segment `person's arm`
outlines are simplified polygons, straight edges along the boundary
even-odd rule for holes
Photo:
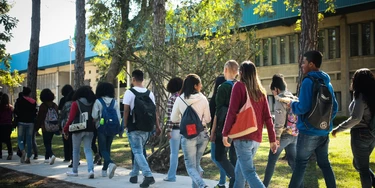
[[[204,103],[204,107],[203,114],[202,124],[206,124],[210,122],[211,120],[211,116],[209,107],[209,103],[207,99],[208,98],[203,98],[205,99]]]
[[[243,84],[239,82],[236,82],[233,87],[232,92],[230,99],[230,104],[228,108],[227,116],[225,122],[222,133],[223,135],[223,137],[228,137],[228,135],[234,123],[235,123],[237,114],[242,106],[241,104],[244,104],[244,101],[246,101],[246,95],[247,97],[245,86],[240,84]]]
[[[39,108],[39,112],[37,113],[36,124],[36,130],[39,130],[37,129],[42,128],[43,133],[45,130],[44,123],[43,121],[45,120],[47,111],[47,107],[45,103],[42,103]]]
[[[130,115],[130,106],[126,104],[124,104],[124,110],[123,114],[124,112],[123,117],[124,127],[125,129],[127,128],[129,113]]]
[[[128,124],[128,120],[130,113],[130,105],[134,99],[133,97],[132,99],[132,92],[130,90],[126,90],[125,94],[124,95],[123,100],[124,110],[123,115],[124,129],[126,129]]]
[[[307,78],[305,79],[304,79],[301,85],[299,99],[299,101],[293,101],[289,104],[292,109],[293,113],[297,115],[302,115],[308,113],[312,106],[312,98],[313,82],[311,79]]]
[[[217,117],[215,114],[214,119],[212,125],[210,137],[210,141],[213,142],[215,142],[216,138],[216,133],[215,135],[217,124]]]
[[[101,104],[99,100],[97,100],[99,99],[95,100],[92,111],[92,114],[91,115],[94,121],[97,121],[100,117],[99,112],[100,114],[100,106]]]
[[[276,138],[279,142],[280,140],[281,135],[284,130],[285,125],[286,121],[286,116],[287,112],[286,105],[282,103],[277,100],[275,102],[275,121],[274,125],[275,125]]]
[[[115,99],[115,106],[118,119],[118,120],[120,123],[121,125],[121,114],[119,106],[119,104]]]
[[[181,120],[180,114],[181,115],[179,108],[179,106],[180,100],[182,102],[179,96],[178,98],[176,98],[175,102],[172,109],[171,116],[171,121],[174,123],[179,123]]]

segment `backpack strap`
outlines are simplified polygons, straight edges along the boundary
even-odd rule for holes
[[[226,81],[222,84],[228,84],[232,86],[233,88],[234,82],[235,81],[226,80],[228,81]]]
[[[191,106],[193,104],[189,105],[188,105],[184,99],[183,100],[181,96],[178,97],[188,106]]]
[[[99,99],[98,97],[98,101],[101,103],[102,107],[102,112],[101,117],[103,117],[103,113],[105,109],[106,111],[107,107],[106,104],[101,96]]]
[[[145,96],[143,95],[148,96],[149,96],[150,92],[150,90],[146,89],[148,90],[144,93],[141,93],[137,91],[133,88],[128,89],[136,96]]]

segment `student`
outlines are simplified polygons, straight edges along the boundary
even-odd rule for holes
[[[124,107],[124,119],[123,117],[124,124],[127,129],[128,139],[135,159],[130,173],[130,177],[129,181],[132,183],[137,183],[138,181],[139,170],[141,170],[144,177],[143,181],[140,185],[140,187],[149,187],[149,185],[154,184],[155,180],[152,173],[148,163],[144,155],[143,156],[144,147],[150,135],[150,132],[142,131],[137,128],[140,126],[155,126],[153,125],[137,125],[137,122],[133,121],[133,110],[135,107],[135,101],[136,95],[140,95],[149,92],[149,97],[155,105],[155,99],[153,93],[147,89],[143,85],[143,72],[140,70],[134,70],[132,73],[132,77],[133,91],[130,89],[125,92],[123,101]],[[158,118],[156,118],[156,135],[160,134],[160,129],[159,125]]]
[[[88,119],[86,122],[86,129],[76,131],[71,134],[72,138],[73,148],[73,167],[72,171],[66,172],[67,176],[78,176],[78,168],[80,156],[80,146],[83,141],[84,151],[87,163],[88,173],[88,178],[93,180],[94,176],[94,172],[93,157],[91,148],[91,144],[94,134],[95,126],[93,121],[92,116],[88,115]],[[69,119],[64,127],[63,131],[65,139],[68,139],[69,126],[74,122],[79,124],[81,112],[91,114],[92,112],[93,103],[95,102],[96,98],[90,86],[81,86],[75,93],[72,99],[73,101],[69,115]]]
[[[369,165],[370,161],[370,156],[375,146],[375,137],[370,132],[369,125],[373,117],[375,117],[375,76],[367,67],[356,71],[353,76],[351,88],[353,91],[354,96],[352,101],[349,106],[350,116],[347,120],[343,122],[332,131],[332,135],[336,138],[336,134],[347,129],[351,129],[350,133],[351,135],[351,145],[353,157],[353,167],[359,172],[361,184],[363,188],[375,187],[375,176]]]
[[[102,104],[99,100],[103,100],[108,108],[111,104],[112,100],[114,100],[114,104],[113,108],[116,109],[118,121],[119,122],[121,121],[121,117],[119,109],[118,102],[114,99],[115,91],[113,84],[105,82],[98,83],[96,90],[96,94],[97,98],[95,102],[93,107],[92,116],[96,124],[97,130],[100,125],[101,116],[103,112],[103,108]],[[102,177],[107,177],[107,169],[109,173],[109,179],[113,178],[115,171],[117,167],[112,160],[110,156],[111,151],[111,147],[114,135],[107,135],[102,132],[97,131],[98,136],[98,140],[100,152],[104,159],[104,164],[102,168]]]
[[[65,98],[64,101],[65,103],[60,113],[60,121],[62,125],[62,130],[68,120],[69,115],[72,104],[72,99],[75,92],[73,89]],[[74,167],[73,166],[73,156],[72,152],[73,148],[72,143],[72,133],[65,133],[68,134],[68,140],[64,139],[65,135],[63,133],[64,145],[64,156],[69,155],[68,159],[70,159],[69,162],[71,159],[71,163],[67,166],[70,168]]]
[[[43,141],[45,149],[45,163],[49,163],[50,165],[54,164],[55,158],[55,157],[52,150],[52,140],[55,133],[56,132],[49,132],[45,127],[45,121],[49,108],[53,108],[55,111],[57,116],[58,108],[58,106],[52,101],[56,98],[50,89],[43,89],[40,95],[40,99],[42,103],[39,108],[39,111],[37,117],[37,123],[36,127],[40,128],[42,129]]]
[[[213,126],[211,131],[211,135],[216,136],[215,143],[216,146],[215,151],[215,157],[225,171],[228,176],[230,180],[229,188],[231,188],[234,186],[235,176],[234,168],[233,164],[229,161],[227,156],[228,150],[223,144],[222,139],[222,132],[228,108],[233,85],[235,81],[235,77],[236,77],[238,73],[238,69],[239,65],[235,60],[230,60],[225,63],[223,72],[225,77],[226,81],[219,86],[218,91],[216,97],[216,109],[214,121]],[[232,152],[229,153],[233,155],[235,152],[234,146],[230,146]],[[230,156],[231,159],[235,159],[237,157]],[[223,185],[220,186],[224,187]]]
[[[34,131],[34,123],[36,116],[36,102],[34,98],[29,97],[31,93],[31,89],[27,87],[23,87],[22,96],[23,97],[18,98],[16,104],[15,102],[15,106],[14,113],[17,118],[18,124],[18,145],[20,150],[22,154],[21,155],[20,162],[23,163],[30,164],[30,158],[32,154],[32,138]],[[25,142],[27,146],[27,155],[26,157],[25,146]]]
[[[61,92],[63,97],[60,100],[58,107],[59,112],[60,116],[60,123],[62,127],[65,125],[67,119],[71,104],[71,100],[67,107],[68,111],[64,111],[63,113],[63,108],[64,108],[66,103],[68,102],[67,97],[71,91],[72,92],[73,92],[73,88],[72,86],[67,84],[66,86],[65,84],[61,90]],[[64,150],[64,162],[68,162],[71,160],[72,152],[71,143],[71,139],[69,140],[64,139],[64,137],[62,134],[62,138]]]
[[[11,134],[13,127],[12,123],[13,113],[13,106],[9,104],[9,97],[7,94],[3,93],[1,96],[0,107],[0,141],[1,139],[0,146],[1,144],[0,153],[0,159],[2,159],[2,143],[6,143],[8,151],[8,155],[7,160],[11,160],[13,155],[13,153],[11,141]]]
[[[202,84],[199,76],[195,74],[190,74],[185,78],[182,89],[180,97],[177,98],[173,106],[171,117],[171,122],[180,122],[181,118],[185,111],[187,107],[187,105],[191,105],[201,119],[202,123],[204,125],[210,122],[211,118],[210,114],[208,101],[206,97],[201,93]],[[193,188],[197,187],[201,188],[208,187],[203,180],[201,176],[201,172],[200,165],[201,158],[204,152],[209,140],[206,129],[199,133],[199,135],[194,138],[189,139],[182,136],[181,142],[181,146],[184,154],[185,164],[187,171],[189,175],[192,179],[192,186]]]
[[[255,65],[251,61],[246,61],[240,64],[239,73],[240,81],[235,83],[232,90],[228,112],[222,134],[223,136],[223,144],[228,147],[232,144],[228,144],[228,136],[231,129],[236,120],[236,116],[244,104],[246,103],[247,97],[249,97],[254,109],[257,122],[257,131],[241,137],[233,139],[233,144],[234,144],[237,156],[237,161],[235,169],[235,180],[234,187],[236,188],[245,187],[245,180],[253,187],[265,187],[256,172],[253,160],[262,139],[263,124],[265,124],[267,128],[271,150],[275,154],[277,148],[275,132],[268,104],[265,90],[262,86],[257,74]]]
[[[276,99],[275,104],[275,129],[277,142],[279,143],[279,147],[276,153],[273,153],[270,149],[268,159],[263,182],[266,188],[270,183],[275,167],[277,161],[282,151],[285,149],[287,157],[288,163],[292,170],[294,169],[296,153],[296,147],[298,131],[294,126],[295,129],[286,129],[288,118],[287,120],[288,114],[288,108],[286,104],[279,101],[277,98],[282,98],[286,97],[290,98],[294,98],[293,94],[287,90],[287,85],[282,74],[275,74],[272,79],[271,83],[270,88]]]
[[[289,186],[291,188],[296,188],[303,187],[303,180],[307,164],[311,155],[315,152],[318,165],[322,171],[327,188],[332,188],[336,187],[336,183],[335,176],[328,158],[328,153],[329,133],[332,129],[333,125],[332,121],[336,115],[337,111],[337,103],[331,83],[329,75],[319,69],[322,63],[322,54],[318,51],[309,51],[304,54],[303,60],[303,64],[301,65],[303,74],[316,78],[322,79],[327,86],[332,96],[333,105],[331,122],[328,123],[329,129],[327,130],[314,128],[308,121],[303,121],[304,115],[308,113],[312,109],[313,87],[313,80],[309,78],[303,80],[300,88],[299,101],[295,101],[289,100],[288,105],[291,107],[294,114],[298,115],[298,119],[297,126],[299,133],[297,140],[297,152],[293,174]]]
[[[175,182],[176,180],[176,173],[178,165],[178,156],[180,145],[181,138],[180,131],[179,123],[172,123],[171,118],[170,120],[171,116],[172,109],[176,99],[179,95],[179,93],[182,87],[183,81],[180,77],[175,77],[170,80],[167,85],[167,91],[172,94],[171,95],[168,100],[167,105],[166,113],[167,115],[167,124],[166,122],[167,130],[167,136],[169,140],[170,146],[170,164],[168,172],[167,177],[162,180],[166,181]]]

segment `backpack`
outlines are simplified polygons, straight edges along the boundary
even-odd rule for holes
[[[286,112],[287,110],[286,117],[286,118],[284,126],[285,131],[289,134],[293,136],[298,136],[298,131],[297,126],[298,116],[291,111],[293,110],[289,107],[286,107]],[[283,95],[282,98],[288,98],[294,100],[298,100],[298,98],[293,95]]]
[[[221,136],[222,135],[222,131],[225,123],[226,117],[228,110],[228,106],[222,106],[218,111],[216,115],[217,116],[216,133],[217,136]],[[234,84],[233,81],[226,81],[221,84],[227,84],[231,85],[232,88]]]
[[[330,128],[330,124],[332,116],[333,104],[333,98],[332,94],[329,90],[328,86],[325,84],[323,79],[317,78],[307,75],[304,79],[308,78],[312,80],[313,81],[312,102],[312,107],[309,112],[304,115],[302,120],[304,123],[307,128],[307,126],[306,122],[307,122],[312,125],[315,129],[324,130],[329,130]]]
[[[110,104],[108,107],[102,98],[100,98],[97,100],[101,103],[102,107],[102,112],[100,122],[100,124],[98,128],[98,131],[108,136],[114,136],[120,132],[120,123],[118,118],[116,109],[114,107],[115,101],[116,100],[112,99]]]
[[[135,95],[134,104],[134,108],[132,112],[133,120],[135,124],[137,129],[143,131],[150,132],[154,130],[154,126],[156,122],[156,106],[149,96],[150,92],[148,89],[145,93],[141,93],[137,92],[133,87],[129,90]]]
[[[180,134],[184,136],[185,138],[189,139],[194,138],[198,135],[204,130],[203,124],[202,124],[201,120],[194,109],[193,110],[192,105],[193,104],[189,105],[180,97],[180,98],[187,106],[187,107],[182,116],[180,124]]]
[[[45,104],[47,107],[48,108],[46,116],[44,121],[45,129],[48,132],[55,132],[60,130],[60,128],[58,122],[58,114],[56,110],[53,106],[49,107]]]

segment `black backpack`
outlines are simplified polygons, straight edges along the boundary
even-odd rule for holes
[[[303,116],[302,120],[304,123],[307,128],[307,126],[306,121],[310,124],[315,128],[321,130],[329,130],[330,128],[330,124],[332,116],[333,104],[333,98],[332,94],[329,90],[328,86],[325,84],[323,79],[317,78],[307,75],[304,79],[308,78],[312,80],[313,82],[312,108],[311,109],[308,113]]]
[[[222,136],[222,132],[225,122],[228,110],[228,106],[222,106],[218,111],[216,115],[217,116],[216,131],[216,135],[218,136]],[[227,81],[221,84],[228,84],[232,86],[232,88],[234,84],[233,81]]]
[[[133,119],[137,129],[143,131],[150,132],[154,130],[154,126],[156,122],[156,106],[149,96],[150,92],[148,89],[145,93],[141,93],[137,92],[134,88],[129,89],[135,96],[134,104],[134,108],[132,112]]]
[[[193,106],[189,105],[180,97],[180,98],[187,106],[187,107],[182,116],[180,124],[180,134],[184,136],[185,138],[189,139],[194,138],[200,134],[204,129],[203,125],[200,118],[199,117],[196,112],[192,107]]]

